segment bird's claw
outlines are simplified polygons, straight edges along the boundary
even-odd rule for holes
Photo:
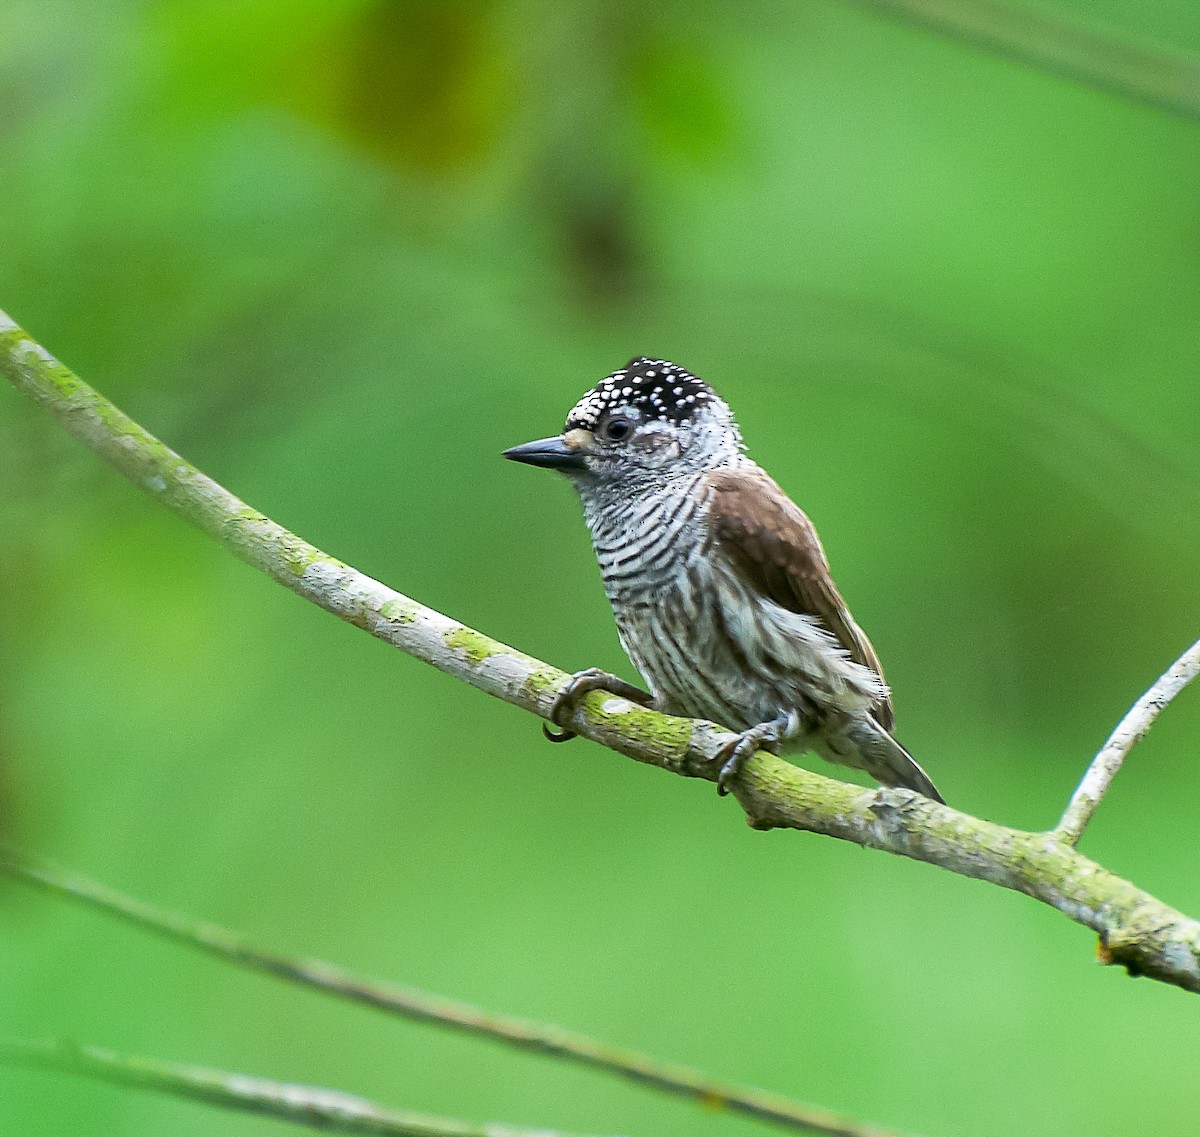
[[[750,737],[753,732],[747,731],[722,748],[715,757],[714,764],[720,763],[717,784],[718,796],[727,796],[730,792],[731,784],[738,775],[745,760],[758,746],[758,738]]]
[[[746,759],[760,748],[776,751],[782,739],[792,737],[799,731],[799,720],[793,713],[779,719],[761,723],[746,730],[726,744],[714,757],[713,764],[719,766],[717,781],[718,794],[723,797],[730,793],[732,783],[739,773]]]
[[[604,690],[642,706],[651,705],[652,696],[617,676],[597,668],[589,668],[575,673],[551,705],[548,715],[552,723],[561,729],[556,731],[543,722],[543,734],[549,741],[557,743],[569,741],[578,735],[565,726],[563,720],[574,712],[580,699],[593,690]]]

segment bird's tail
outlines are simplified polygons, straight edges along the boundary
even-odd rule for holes
[[[824,756],[836,762],[860,768],[883,785],[901,787],[915,791],[937,802],[944,804],[944,799],[925,772],[902,745],[872,718],[855,718],[848,723],[842,735]]]

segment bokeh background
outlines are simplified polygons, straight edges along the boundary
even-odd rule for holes
[[[232,490],[325,549],[429,604],[568,670],[598,664],[634,677],[619,651],[577,505],[563,480],[500,462],[501,448],[554,431],[583,390],[636,352],[670,356],[713,382],[737,410],[751,449],[821,527],[839,582],[888,666],[903,738],[956,806],[1019,827],[1048,827],[1119,714],[1197,634],[1200,491],[1200,126],[825,0],[778,4],[333,0],[254,3],[2,0],[0,16],[0,305],[94,385]],[[1192,1133],[1200,1105],[1200,1029],[1192,996],[1095,965],[1090,934],[1030,900],[913,863],[806,835],[751,833],[731,800],[590,745],[546,746],[535,721],[378,644],[258,576],[102,466],[15,392],[0,390],[0,781],[7,837],[152,901],[240,928],[261,943],[579,1030],[905,1129],[932,1135]],[[609,1134],[735,1137],[756,1125],[593,1074],[320,999],[190,954],[11,885],[0,892],[0,1029],[339,1087],[433,1113]],[[1083,850],[1182,909],[1198,914],[1200,695],[1184,695],[1139,748],[1085,839]],[[0,1130],[35,1137],[267,1137],[281,1124],[38,1073],[0,1070]],[[1103,18],[1122,35],[1200,50],[1200,16],[1191,0],[1055,0],[1043,10]]]

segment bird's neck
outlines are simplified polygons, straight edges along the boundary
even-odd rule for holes
[[[704,545],[703,521],[711,497],[706,484],[706,469],[631,489],[627,486],[580,488],[583,508],[608,596],[618,614],[621,604],[653,596],[656,591],[668,586]]]

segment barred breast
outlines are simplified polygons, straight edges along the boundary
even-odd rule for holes
[[[711,545],[705,516],[712,498],[703,478],[694,478],[633,500],[618,512],[609,507],[588,518],[597,557],[622,644],[664,712],[708,719],[739,731],[795,711],[812,727],[830,710],[861,712],[880,699],[881,683],[871,671],[853,662],[817,621],[752,595],[731,565]]]

